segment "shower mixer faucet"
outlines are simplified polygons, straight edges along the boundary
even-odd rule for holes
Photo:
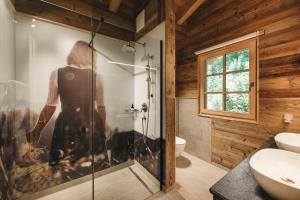
[[[148,110],[148,105],[145,103],[142,104],[141,112],[145,112],[145,114]]]

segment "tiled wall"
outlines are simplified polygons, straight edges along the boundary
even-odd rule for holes
[[[177,98],[176,117],[176,135],[183,138],[187,141],[185,151],[206,161],[210,162],[211,146],[211,119],[207,118],[199,117],[197,113],[198,107],[198,98]]]

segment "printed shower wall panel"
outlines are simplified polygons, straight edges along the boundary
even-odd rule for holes
[[[68,123],[68,117],[61,113],[67,113],[62,108],[59,100],[56,106],[56,111],[42,131],[38,146],[33,148],[26,143],[26,134],[30,132],[35,125],[43,120],[38,121],[38,117],[47,102],[48,93],[50,89],[49,85],[57,84],[59,91],[62,85],[66,86],[63,80],[78,80],[84,77],[82,84],[72,84],[78,88],[78,93],[86,93],[85,98],[91,97],[91,91],[92,75],[88,76],[83,76],[84,72],[78,74],[76,68],[66,67],[68,55],[76,42],[80,40],[88,43],[90,39],[90,33],[76,30],[18,15],[15,23],[16,37],[16,80],[23,83],[22,87],[13,84],[16,97],[20,97],[14,107],[14,113],[18,114],[12,123],[15,127],[12,133],[15,139],[9,147],[13,148],[16,155],[11,155],[6,168],[9,173],[11,184],[15,186],[15,196],[27,195],[76,179],[91,173],[91,164],[90,159],[86,153],[90,151],[91,146],[84,143],[88,134],[91,130],[88,115],[87,123],[79,127],[75,127],[77,122]],[[97,86],[101,81],[104,103],[106,110],[106,126],[104,132],[109,140],[113,134],[133,130],[133,117],[125,112],[133,102],[133,76],[132,69],[126,69],[108,63],[109,59],[133,64],[134,55],[121,52],[123,42],[100,36],[95,36],[94,47],[101,51],[103,55],[97,55]],[[95,155],[95,166],[98,171],[107,168],[108,159],[106,153]],[[77,113],[91,106],[91,104],[85,105],[70,110]],[[69,154],[72,145],[78,146],[77,150]],[[56,147],[61,142],[64,149],[53,147],[53,143]],[[48,104],[46,113],[50,112],[52,104]],[[56,74],[57,80],[50,78],[50,74]],[[54,170],[52,161],[57,161]],[[68,103],[62,106],[72,106],[73,104]],[[95,117],[99,120],[99,116],[95,111]],[[101,160],[105,160],[105,165],[101,164]],[[65,86],[64,91],[71,91]],[[61,92],[60,100],[64,100]],[[84,153],[76,151],[84,149]],[[59,160],[51,159],[58,156]],[[102,130],[95,128],[95,132]],[[99,138],[92,138],[97,142]],[[75,98],[76,102],[81,99]],[[58,137],[62,139],[53,140]],[[72,91],[77,91],[74,87]],[[128,158],[128,154],[124,158]]]
[[[78,40],[90,41],[90,33],[75,30],[44,22],[38,20],[35,22],[36,28],[31,28],[32,22],[30,17],[17,16],[18,23],[16,27],[17,51],[17,70],[16,68],[17,79],[26,83],[29,87],[28,92],[31,105],[31,109],[38,113],[41,110],[47,99],[48,91],[48,83],[49,77],[52,71],[58,68],[66,65],[66,58],[73,44]],[[126,110],[130,106],[133,101],[133,78],[131,74],[118,67],[108,63],[108,59],[103,56],[98,56],[97,61],[97,71],[101,78],[104,90],[104,101],[107,113],[107,120],[112,129],[118,129],[118,131],[129,131],[133,129],[132,117],[128,116],[122,117]],[[101,50],[107,57],[111,59],[129,63],[133,63],[133,55],[121,53],[121,47],[125,43],[102,36],[96,36],[94,44],[97,49]]]
[[[8,1],[4,0],[0,0],[0,24],[2,28],[0,30],[0,62],[1,60],[0,67],[1,72],[0,75],[0,81],[2,81],[13,80],[15,75],[15,39],[14,35],[15,29],[15,22],[14,15],[10,8],[9,9]]]

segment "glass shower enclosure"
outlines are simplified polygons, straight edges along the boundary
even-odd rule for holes
[[[102,199],[123,199],[138,200],[147,198],[162,189],[162,168],[161,83],[164,30],[164,26],[160,25],[136,41],[124,41],[94,33],[101,31],[103,21],[91,19],[89,31],[65,26],[28,15],[15,12],[6,0],[0,0],[0,23],[3,28],[0,32],[0,56],[1,60],[0,79],[0,199]]]

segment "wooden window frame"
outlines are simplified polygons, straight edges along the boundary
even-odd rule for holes
[[[254,39],[250,39],[227,46],[198,55],[198,77],[199,99],[199,115],[207,117],[227,119],[231,120],[242,121],[253,123],[257,123],[258,117],[258,101],[257,103],[258,95],[258,76],[257,71],[258,65],[257,40],[255,37]],[[249,49],[249,70],[245,71],[249,71],[249,92],[247,92],[249,95],[249,113],[234,112],[224,111],[225,105],[225,100],[226,94],[231,93],[237,94],[239,92],[226,92],[226,73],[226,68],[225,64],[226,60],[226,54],[237,51],[243,50],[244,49]],[[223,76],[223,88],[222,92],[215,92],[223,95],[222,111],[218,111],[210,110],[205,108],[205,97],[206,91],[205,87],[206,83],[206,60],[213,57],[217,57],[219,56],[223,56],[223,72],[219,74]]]

